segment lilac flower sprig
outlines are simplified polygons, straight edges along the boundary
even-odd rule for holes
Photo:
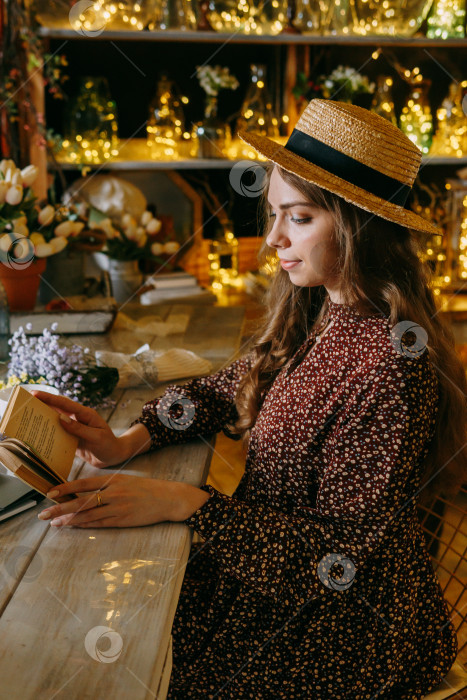
[[[97,366],[94,358],[87,347],[67,342],[60,336],[51,332],[56,330],[58,324],[52,324],[51,329],[45,328],[39,337],[27,336],[22,326],[15,332],[9,342],[11,349],[11,358],[8,368],[8,377],[26,375],[31,379],[45,381],[56,388],[61,394],[85,405],[97,408],[109,404],[105,401],[117,384],[119,378],[118,369],[104,366]]]

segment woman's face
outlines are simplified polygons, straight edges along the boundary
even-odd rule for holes
[[[267,244],[276,250],[282,266],[289,274],[291,282],[298,286],[309,287],[324,285],[327,289],[332,300],[338,301],[336,274],[331,272],[337,257],[337,250],[332,235],[334,224],[333,216],[327,211],[310,204],[300,192],[284,181],[276,166],[271,174],[268,197],[273,225],[267,237]]]

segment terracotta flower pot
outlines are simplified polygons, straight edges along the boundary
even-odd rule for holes
[[[24,268],[16,269],[4,263],[0,263],[0,279],[5,289],[8,300],[10,311],[29,310],[34,309],[41,276],[46,267],[46,258],[36,259]]]

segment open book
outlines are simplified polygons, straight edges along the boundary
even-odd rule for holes
[[[12,392],[0,425],[0,463],[32,488],[44,495],[55,486],[68,480],[78,442],[77,438],[66,432],[62,426],[56,411],[42,402],[22,387],[16,386]],[[58,498],[55,502],[62,502],[77,497],[72,494]]]

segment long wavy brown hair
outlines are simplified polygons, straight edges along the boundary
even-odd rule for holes
[[[452,496],[467,479],[466,420],[467,416],[466,377],[462,364],[456,353],[454,337],[447,323],[440,317],[430,285],[431,269],[421,258],[423,235],[381,218],[278,167],[280,176],[311,203],[332,213],[335,222],[334,235],[337,246],[336,271],[340,276],[340,293],[344,303],[356,304],[362,313],[376,313],[381,311],[387,316],[391,327],[403,320],[414,319],[428,334],[427,348],[438,378],[439,398],[436,428],[425,463],[422,487],[426,487],[420,502],[438,493]],[[327,292],[323,286],[297,287],[291,282],[287,272],[278,267],[273,274],[270,286],[265,296],[265,312],[255,333],[251,339],[249,349],[253,354],[252,370],[241,379],[236,396],[237,419],[231,431],[242,436],[246,445],[265,396],[280,370],[290,359],[316,326],[323,322],[327,311]],[[260,264],[267,264],[276,253],[265,241],[270,229],[269,204],[267,198],[267,184],[259,207],[259,223],[265,233],[258,257]],[[272,163],[268,168],[268,183],[273,167]]]

